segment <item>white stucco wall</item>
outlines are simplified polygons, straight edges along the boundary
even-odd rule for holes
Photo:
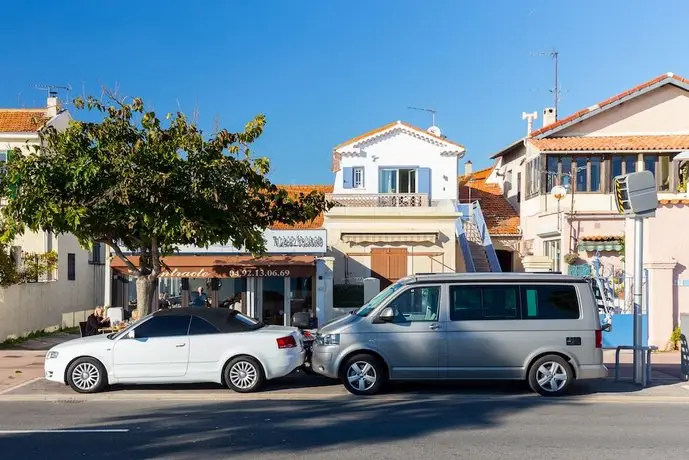
[[[418,137],[409,134],[403,130],[395,130],[388,134],[377,138],[360,146],[362,152],[355,156],[343,155],[340,170],[336,172],[333,194],[375,194],[379,192],[379,168],[388,167],[427,167],[431,169],[431,200],[450,199],[457,199],[458,156],[442,156],[441,152],[448,148],[435,145]],[[357,189],[344,189],[343,184],[343,167],[365,167],[364,187]]]

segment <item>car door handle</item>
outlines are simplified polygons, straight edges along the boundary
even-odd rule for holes
[[[440,326],[437,324],[432,324],[428,327],[430,328],[428,329],[435,330],[439,329]]]
[[[177,344],[176,347],[183,347],[187,344]]]

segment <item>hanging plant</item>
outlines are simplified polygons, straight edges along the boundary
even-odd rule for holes
[[[573,252],[569,253],[564,256],[564,260],[566,264],[571,265],[575,264],[579,259],[579,254],[577,253]]]

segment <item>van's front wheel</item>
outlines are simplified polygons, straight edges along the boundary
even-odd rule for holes
[[[383,385],[385,378],[385,374],[384,367],[380,360],[374,356],[366,354],[361,354],[354,356],[347,360],[342,368],[341,375],[341,379],[346,389],[354,395],[365,396],[373,395],[379,392]]]
[[[566,393],[574,379],[573,371],[569,363],[564,359],[557,355],[547,355],[534,362],[530,369],[528,377],[528,383],[532,390],[544,396],[560,396]]]

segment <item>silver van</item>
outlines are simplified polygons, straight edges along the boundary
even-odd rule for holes
[[[564,395],[574,380],[606,378],[607,370],[603,363],[601,323],[592,287],[585,278],[551,274],[519,273],[447,273],[410,276],[390,285],[357,311],[331,321],[318,330],[312,356],[313,370],[320,374],[341,380],[349,392],[358,395],[371,395],[379,392],[387,380],[499,379],[504,380],[526,380],[534,391],[547,396]]]

